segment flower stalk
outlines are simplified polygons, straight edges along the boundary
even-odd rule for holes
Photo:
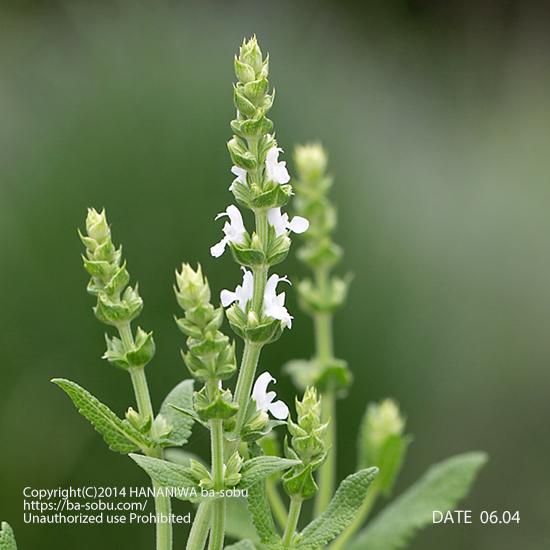
[[[321,417],[328,425],[325,442],[329,450],[327,458],[318,471],[319,488],[314,507],[315,516],[321,514],[326,508],[334,492],[336,479],[336,399],[350,384],[351,376],[346,363],[334,357],[333,340],[333,316],[336,309],[341,306],[346,298],[349,280],[331,276],[331,270],[340,259],[342,254],[341,248],[331,239],[336,223],[336,212],[327,195],[333,180],[326,174],[327,156],[322,146],[316,144],[296,147],[294,158],[299,177],[296,187],[297,197],[295,208],[298,213],[306,216],[310,221],[310,229],[303,237],[304,242],[297,255],[310,269],[313,277],[304,279],[298,285],[300,305],[313,318],[315,339],[313,359],[309,362],[307,375],[310,383],[314,383],[322,394],[322,410]],[[291,374],[304,376],[290,369]]]
[[[130,277],[122,258],[121,248],[116,249],[111,238],[111,232],[105,213],[90,209],[86,221],[86,234],[80,234],[81,239],[86,248],[86,254],[83,258],[85,267],[91,277],[87,291],[98,298],[94,311],[100,321],[117,329],[120,338],[106,336],[107,348],[104,357],[114,365],[127,371],[130,376],[138,410],[137,416],[128,415],[146,436],[151,438],[152,444],[144,449],[144,453],[155,458],[163,458],[164,454],[162,446],[156,442],[160,434],[154,432],[154,414],[145,371],[146,366],[154,356],[155,348],[152,333],[146,333],[138,327],[135,337],[130,323],[141,313],[143,305],[137,286],[133,287],[128,285]],[[172,550],[172,524],[167,521],[156,521],[156,550]],[[156,516],[171,517],[171,502],[168,496],[157,490],[154,495]]]

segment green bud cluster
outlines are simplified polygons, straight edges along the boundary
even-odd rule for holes
[[[192,376],[203,382],[214,380],[224,380],[230,378],[236,370],[235,349],[229,338],[219,330],[224,318],[223,308],[214,308],[210,301],[211,295],[208,282],[203,275],[200,265],[195,271],[189,264],[183,264],[181,271],[176,273],[176,281],[175,292],[178,303],[185,313],[183,318],[176,319],[178,326],[182,332],[188,336],[187,343],[188,352],[182,352],[183,358]]]
[[[283,485],[288,496],[299,496],[305,499],[313,497],[318,489],[317,485],[313,476],[313,472],[320,467],[326,458],[328,450],[325,440],[328,423],[321,422],[321,401],[314,387],[308,387],[305,392],[302,401],[296,400],[297,421],[295,424],[289,417],[288,428],[291,438],[290,445],[286,441],[285,448],[286,455],[290,458],[299,460],[303,463],[294,467],[283,475]]]
[[[88,292],[97,297],[97,303],[94,309],[95,316],[102,322],[118,328],[121,333],[121,338],[106,336],[107,350],[103,357],[120,368],[142,367],[150,362],[156,352],[152,333],[148,333],[138,327],[135,340],[128,329],[130,322],[140,314],[143,307],[143,302],[139,294],[137,284],[133,287],[129,285],[130,277],[123,260],[121,247],[116,248],[112,241],[111,232],[104,209],[101,213],[89,208],[86,223],[86,234],[79,233],[81,239],[86,248],[86,252],[83,256],[84,266],[91,278],[87,288]]]
[[[218,381],[230,378],[236,371],[235,347],[228,337],[219,330],[224,318],[223,308],[214,308],[210,302],[211,294],[208,282],[203,275],[200,265],[195,271],[189,264],[183,264],[181,271],[176,273],[176,281],[175,292],[178,303],[185,313],[184,317],[175,319],[181,331],[187,335],[187,352],[182,351],[182,357],[192,376],[207,385],[194,394],[194,409],[204,421],[215,418],[226,419],[235,414],[237,407],[233,402],[230,390],[223,390],[217,385]]]
[[[243,460],[239,453],[236,450],[229,458],[227,462],[224,466],[224,488],[233,488],[241,481],[241,471],[243,464]],[[188,470],[190,475],[202,489],[210,490],[214,489],[214,483],[211,472],[200,462],[199,462],[191,458]]]
[[[336,226],[337,219],[336,210],[328,198],[328,193],[332,185],[332,178],[326,174],[327,162],[327,154],[320,144],[297,146],[293,155],[299,179],[295,186],[297,197],[293,204],[297,213],[307,218],[310,222],[309,230],[303,235],[304,243],[298,251],[298,256],[310,269],[327,273],[342,258],[342,248],[332,240],[332,234]],[[332,277],[322,285],[309,279],[304,280],[297,286],[302,307],[311,313],[322,312],[333,312],[346,300],[350,279],[346,278]]]
[[[378,403],[373,403],[368,406],[363,422],[361,432],[365,434],[363,439],[365,459],[365,463],[372,465],[379,465],[381,460],[381,455],[388,440],[396,436],[401,437],[403,434],[405,426],[405,421],[400,412],[398,404],[393,399],[386,399]]]
[[[266,171],[266,158],[270,149],[278,146],[273,133],[273,122],[266,116],[274,102],[274,91],[270,91],[268,56],[264,58],[255,36],[248,40],[244,40],[234,64],[237,81],[234,85],[234,104],[237,110],[237,117],[230,123],[234,134],[227,146],[232,160],[235,166],[247,172],[244,178],[238,178],[230,188],[240,206],[256,211],[285,206],[293,194],[291,185],[278,183],[270,180]],[[235,259],[241,265],[251,267],[277,264],[286,258],[291,243],[286,235],[275,236],[273,228],[269,228],[267,239],[261,239],[257,233],[253,233],[242,245],[231,244],[231,248]]]

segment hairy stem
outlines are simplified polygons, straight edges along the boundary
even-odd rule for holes
[[[156,550],[171,550],[173,543],[172,539],[173,535],[171,521],[171,502],[170,497],[162,495],[161,487],[162,486],[153,481],[153,486],[155,489],[155,511],[157,519],[156,526]]]
[[[283,529],[286,527],[288,520],[288,516],[285,505],[277,489],[277,485],[273,479],[269,478],[266,481],[266,491],[270,506],[276,520],[280,528]]]
[[[293,496],[291,499],[289,512],[288,519],[284,533],[282,543],[285,548],[290,548],[297,528],[302,506],[303,499],[299,496]]]
[[[239,406],[236,418],[236,425],[235,432],[239,434],[243,425],[250,396],[262,345],[257,343],[246,340],[242,360],[235,392],[235,400]]]
[[[362,527],[377,499],[379,492],[375,482],[369,489],[362,505],[358,511],[353,521],[335,541],[330,547],[330,550],[344,550],[347,546],[347,544],[352,536]]]
[[[325,436],[325,440],[328,451],[326,460],[319,469],[318,478],[319,491],[317,493],[314,505],[314,516],[317,517],[326,510],[334,492],[336,473],[336,456],[335,452],[336,438],[336,424],[335,420],[336,414],[336,401],[334,391],[330,390],[323,393],[321,397],[321,416],[322,422],[329,422]]]
[[[215,491],[221,491],[224,487],[224,466],[223,447],[224,443],[223,434],[223,421],[220,419],[214,419],[210,421],[211,431],[212,474]],[[212,505],[212,514],[211,531],[209,545],[209,550],[222,550],[223,546],[225,529],[225,499],[223,497],[214,499]]]
[[[156,550],[172,550],[173,544],[173,529],[170,521],[171,511],[171,502],[170,497],[163,495],[161,491],[155,491],[155,512],[157,517],[156,528]],[[134,367],[129,370],[139,414],[144,419],[149,419],[153,420],[154,414],[149,389],[145,372],[145,367]],[[118,326],[118,330],[125,349],[132,349],[134,341],[129,321]],[[154,447],[148,454],[156,458],[164,458],[164,451],[159,447]],[[153,487],[158,488],[157,484],[153,481]],[[163,519],[166,521],[159,521]]]
[[[327,459],[319,469],[319,491],[316,497],[314,508],[315,517],[321,514],[327,507],[334,492],[336,477],[336,400],[333,388],[328,388],[321,394],[322,422],[330,421],[326,434],[326,442],[328,450]],[[333,347],[332,314],[323,312],[314,315],[316,361],[324,368],[333,358]],[[328,290],[328,272],[324,269],[318,269],[315,273],[316,282],[321,294],[325,294]]]
[[[206,500],[203,500],[198,507],[189,536],[186,547],[186,550],[202,550],[204,549],[210,528],[211,502]]]

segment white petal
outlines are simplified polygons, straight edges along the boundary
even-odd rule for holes
[[[286,162],[283,161],[278,164],[275,174],[274,181],[279,184],[287,184],[290,180],[290,176],[288,171],[286,167]]]
[[[230,171],[236,176],[237,176],[235,181],[237,181],[240,183],[246,183],[247,170],[246,172],[246,170],[242,168],[237,166],[233,166]]]
[[[254,284],[253,273],[243,268],[244,271],[242,287],[241,288],[241,295],[240,299],[243,303],[240,302],[241,308],[244,312],[244,309],[249,300],[251,300],[253,296]]]
[[[280,400],[273,403],[271,403],[268,409],[271,414],[275,418],[279,420],[285,420],[289,414],[289,410],[287,406],[283,401]]]
[[[278,155],[283,150],[275,146],[273,146],[268,152],[266,156],[266,170],[268,179],[276,183],[281,184],[289,183],[290,177],[286,168],[286,161],[278,162]]]
[[[259,376],[256,381],[254,385],[252,393],[252,397],[256,403],[257,410],[261,410],[266,411],[269,404],[267,400],[267,387],[271,382],[276,380],[270,375],[270,373],[266,371]]]
[[[268,210],[267,214],[267,218],[270,225],[274,228],[276,236],[279,236],[286,232],[287,227],[288,217],[286,214],[284,215],[281,214],[281,207],[277,208],[273,208]]]
[[[223,307],[227,307],[233,303],[237,300],[237,295],[236,293],[225,289],[221,291],[220,296],[220,300],[222,304]]]
[[[269,278],[266,284],[264,292],[264,300],[270,302],[274,300],[276,296],[276,288],[279,281],[279,276],[276,274],[272,274]]]
[[[291,231],[298,234],[305,232],[309,227],[309,222],[305,217],[298,216],[293,217],[288,226]]]
[[[227,238],[224,237],[221,241],[214,245],[210,248],[210,252],[213,257],[217,258],[221,256],[224,252],[227,244]]]

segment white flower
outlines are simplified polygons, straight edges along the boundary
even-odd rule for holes
[[[263,310],[265,315],[281,321],[286,327],[291,328],[293,318],[285,307],[285,293],[283,292],[277,295],[276,288],[279,282],[286,282],[290,284],[290,281],[285,277],[280,277],[276,274],[272,274],[267,281],[264,293],[264,299]]]
[[[268,180],[278,184],[285,184],[289,182],[290,176],[286,167],[286,162],[284,161],[279,162],[278,159],[279,153],[283,151],[282,149],[274,146],[268,150],[266,157],[266,169]]]
[[[277,208],[268,209],[267,216],[268,222],[274,227],[276,236],[279,236],[283,234],[288,230],[298,234],[305,232],[309,226],[309,222],[307,219],[300,216],[294,216],[290,221],[287,213],[282,214],[280,206]]]
[[[246,231],[241,214],[237,207],[233,205],[227,207],[226,211],[218,214],[215,219],[217,220],[224,216],[229,216],[229,222],[225,222],[223,229],[222,229],[225,236],[215,245],[210,248],[211,255],[217,258],[221,256],[229,242],[240,244],[244,243],[244,238]]]
[[[276,381],[270,374],[269,372],[264,372],[257,378],[252,391],[252,399],[255,400],[257,411],[268,412],[275,418],[281,420],[285,420],[289,414],[289,410],[286,404],[282,400],[274,401],[276,393],[272,391],[267,393],[267,388],[270,383]]]
[[[234,290],[236,291],[222,290],[220,294],[220,299],[223,306],[227,307],[233,303],[238,302],[240,308],[244,313],[248,301],[252,299],[254,286],[253,273],[243,267],[243,280],[242,285],[238,285]]]
[[[236,177],[229,188],[230,191],[233,191],[236,183],[245,184],[246,184],[247,171],[246,170],[242,168],[237,166],[232,166],[231,171]]]

